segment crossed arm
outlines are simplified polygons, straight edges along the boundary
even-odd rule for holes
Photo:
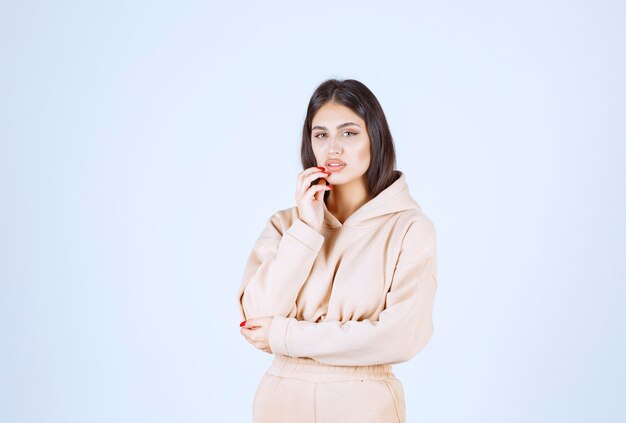
[[[432,311],[437,282],[437,264],[434,226],[427,217],[410,224],[406,232],[389,291],[386,295],[386,306],[376,320],[312,322],[297,320],[295,316],[295,300],[311,269],[312,265],[323,242],[323,236],[302,222],[295,221],[283,237],[271,220],[251,253],[239,293],[239,304],[242,315],[248,321],[242,332],[247,339],[266,352],[297,357],[309,357],[326,364],[349,365],[392,364],[408,360],[424,348],[432,335]]]

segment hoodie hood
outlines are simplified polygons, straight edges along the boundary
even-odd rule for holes
[[[411,197],[404,172],[396,171],[400,175],[398,179],[381,192],[375,197],[364,204],[345,220],[343,224],[327,209],[326,203],[324,203],[324,220],[323,227],[330,229],[338,229],[344,227],[361,228],[365,228],[376,225],[387,215],[412,209],[421,212],[419,204]]]

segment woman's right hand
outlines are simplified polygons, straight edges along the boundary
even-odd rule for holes
[[[324,193],[332,188],[325,179],[330,173],[319,167],[311,167],[304,170],[298,175],[298,179],[295,196],[299,217],[302,221],[318,231],[320,231],[324,216]],[[317,178],[322,178],[318,183],[311,186],[311,183]]]

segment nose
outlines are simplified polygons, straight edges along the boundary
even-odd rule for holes
[[[329,141],[329,151],[328,149],[329,154],[335,154],[339,155],[341,152],[341,142],[335,139],[335,137],[331,137]]]

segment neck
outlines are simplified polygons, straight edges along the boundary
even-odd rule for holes
[[[329,196],[326,204],[329,212],[330,212],[343,224],[345,220],[369,200],[364,177],[346,184],[336,185]]]

